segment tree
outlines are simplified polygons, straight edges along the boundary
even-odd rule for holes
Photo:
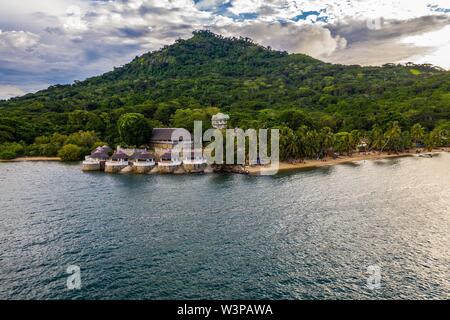
[[[76,161],[81,159],[82,157],[82,148],[76,145],[72,144],[68,144],[64,146],[59,150],[58,155],[63,161]]]
[[[148,143],[151,135],[151,129],[149,123],[146,118],[142,114],[136,113],[128,113],[123,115],[119,118],[117,126],[119,133],[121,142],[129,146],[138,146],[143,145]]]
[[[324,157],[333,146],[335,141],[335,137],[331,128],[327,127],[323,127],[325,128],[322,128],[319,135],[321,152],[321,156]]]
[[[296,158],[298,154],[299,150],[298,151],[299,146],[296,135],[294,133],[289,127],[281,127],[279,128],[280,132],[280,142],[279,140],[280,146],[279,144],[280,150],[280,156],[281,160],[286,160]]]
[[[292,129],[295,130],[301,126],[302,125],[311,126],[312,122],[308,114],[302,110],[294,109],[290,109],[292,110],[286,110],[280,113],[279,116],[279,120],[282,124],[287,126]]]
[[[0,159],[6,159],[8,160],[13,159],[24,154],[24,147],[22,144],[16,143],[3,143],[5,144],[0,144]]]
[[[310,130],[306,132],[305,141],[305,147],[306,155],[310,158],[315,158],[320,157],[320,153],[321,149],[320,146],[321,142],[320,137],[316,130]]]
[[[430,151],[435,148],[439,146],[445,146],[447,143],[447,139],[448,139],[445,134],[445,130],[441,127],[437,127],[431,131],[427,136],[425,140],[425,144],[426,144],[428,150]]]
[[[379,125],[374,125],[370,134],[370,144],[373,149],[380,150],[385,146],[385,143],[384,134],[382,130]]]
[[[83,130],[90,131],[103,132],[105,128],[105,125],[100,117],[97,115],[95,113],[83,110],[76,110],[68,114],[68,122],[69,130],[73,132],[74,131]]]
[[[413,126],[411,129],[411,137],[415,146],[417,147],[422,141],[423,143],[423,139],[425,135],[425,130],[422,126],[421,124],[417,123],[413,125]]]
[[[335,135],[335,150],[341,153],[346,152],[348,153],[346,154],[350,154],[352,149],[351,134],[347,132],[340,132]]]
[[[400,127],[397,121],[394,121],[389,123],[388,128],[384,135],[384,136],[386,140],[385,146],[387,146],[390,150],[394,150],[398,152],[401,146],[401,136],[402,132]]]
[[[211,117],[221,111],[217,108],[194,109],[178,109],[172,117],[171,120],[171,125],[174,127],[183,128],[187,130],[193,134],[194,128],[194,121],[201,121],[203,130],[206,130],[212,127],[211,122]]]
[[[83,154],[89,154],[92,150],[95,143],[99,141],[98,137],[94,131],[79,131],[68,136],[67,141],[66,139],[65,144],[72,144],[76,145],[80,147],[82,151],[80,152]]]
[[[363,136],[362,132],[359,130],[355,130],[357,129],[353,130],[352,130],[350,134],[350,146],[352,150],[355,150],[358,146],[360,143]]]

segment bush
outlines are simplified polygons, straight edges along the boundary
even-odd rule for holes
[[[63,161],[74,161],[81,160],[82,156],[82,148],[76,145],[72,144],[68,144],[64,146],[59,150],[58,155]]]
[[[91,149],[94,144],[98,141],[98,138],[95,132],[91,131],[80,131],[69,135],[69,136],[65,142],[65,144],[71,144],[76,145],[83,148]]]
[[[24,154],[24,147],[22,144],[16,143],[3,143],[5,144],[0,144],[0,159],[3,159],[8,160],[13,159]]]
[[[95,132],[91,131],[80,131],[69,135],[69,136],[65,142],[66,146],[68,144],[72,144],[80,147],[81,149],[81,154],[86,155],[90,153],[92,151],[99,141],[99,140]],[[106,144],[102,142],[102,145]]]
[[[6,160],[10,160],[16,158],[16,154],[12,151],[8,150],[3,150],[5,151],[0,151],[0,159]]]
[[[56,156],[58,152],[64,144],[67,139],[67,136],[56,133],[52,135],[46,136],[41,136],[36,138],[33,144],[29,145],[26,152],[28,156],[41,156],[52,157]]]

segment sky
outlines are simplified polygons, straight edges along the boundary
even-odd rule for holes
[[[128,62],[134,57],[172,43],[179,38],[186,39],[190,37],[193,30],[206,29],[225,36],[240,36],[249,37],[260,44],[293,53],[304,53],[327,62],[347,64],[376,65],[407,62],[428,63],[450,70],[450,0],[257,0],[38,0],[0,0],[0,100],[43,89],[55,84],[65,84],[109,71]]]

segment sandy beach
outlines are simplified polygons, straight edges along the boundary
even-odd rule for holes
[[[450,148],[438,148],[440,149],[435,149],[429,152],[425,151],[417,154],[415,149],[413,149],[408,152],[394,153],[390,153],[384,152],[382,153],[373,151],[368,153],[355,153],[351,156],[341,156],[335,159],[328,157],[324,159],[320,160],[306,160],[301,163],[293,163],[281,162],[279,166],[279,172],[284,172],[294,170],[298,170],[311,168],[315,168],[340,164],[360,161],[369,160],[379,160],[383,159],[401,157],[410,156],[414,156],[420,154],[447,152],[450,152]],[[246,169],[250,175],[258,175],[266,169],[266,167],[262,167],[256,166],[252,167],[248,166],[244,169]]]
[[[14,159],[8,160],[0,160],[0,162],[22,162],[41,161],[61,161],[61,158],[57,157],[19,157]]]

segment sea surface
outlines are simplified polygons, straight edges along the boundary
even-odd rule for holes
[[[450,299],[450,153],[431,158],[408,157],[355,163],[265,177],[229,174],[189,175],[112,175],[101,173],[81,173],[79,165],[47,162],[23,163],[0,163],[0,299],[417,299]],[[81,289],[69,290],[67,286],[67,268],[72,265],[80,267]]]

